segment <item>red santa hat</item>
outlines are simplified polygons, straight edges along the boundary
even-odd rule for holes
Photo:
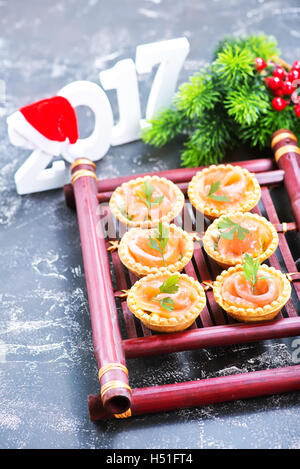
[[[38,148],[49,154],[58,155],[62,153],[68,143],[75,144],[79,137],[78,132],[78,125],[75,111],[68,100],[61,96],[50,97],[20,108],[18,111],[9,116],[7,120],[8,126],[8,131],[11,142],[15,145],[33,149]]]

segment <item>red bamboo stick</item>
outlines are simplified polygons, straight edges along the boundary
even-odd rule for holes
[[[284,178],[284,171],[280,170],[273,170],[275,171],[261,172],[255,174],[258,181],[261,185],[274,185],[282,182]],[[101,202],[105,202],[109,200],[114,190],[108,191],[103,191],[102,186],[103,181],[105,186],[109,180],[101,181],[99,186],[97,187],[102,190],[97,195],[97,199]],[[190,181],[183,182],[176,182],[177,186],[182,190],[182,192],[186,194],[188,187]],[[115,184],[115,179],[114,182]]]
[[[187,383],[182,383],[134,390],[131,397],[125,359],[181,351],[251,342],[273,338],[294,336],[300,334],[300,317],[282,318],[260,324],[233,324],[191,329],[182,333],[149,335],[138,338],[135,329],[127,316],[126,303],[122,303],[125,322],[130,338],[122,341],[120,333],[104,235],[100,222],[98,201],[108,201],[113,190],[123,182],[143,174],[96,182],[95,165],[87,160],[79,160],[71,168],[73,186],[68,184],[64,189],[68,205],[72,205],[75,197],[91,317],[95,354],[100,372],[101,395],[88,397],[91,419],[96,420],[103,417],[122,416],[127,411],[133,415],[174,409],[252,396],[292,390],[296,380],[299,385],[299,369],[292,367],[282,369],[243,374],[236,377],[225,377]],[[286,168],[280,170],[270,171],[273,167],[273,160],[261,159],[235,163],[255,172],[260,184],[267,185],[276,184],[283,181]],[[185,192],[191,178],[200,168],[180,169],[152,174],[168,177],[179,185]],[[126,282],[117,276],[119,289]],[[208,310],[205,324],[211,325]],[[292,167],[299,178],[299,168]],[[206,273],[200,269],[201,278]],[[191,264],[192,274],[196,274]]]
[[[299,232],[300,230],[300,150],[297,143],[297,137],[289,130],[285,129],[281,129],[274,133],[272,137],[271,146],[275,154],[275,159],[279,167],[285,171],[284,183],[290,199],[292,209],[297,225]]]
[[[212,404],[212,403],[230,401],[238,399],[245,399],[278,393],[282,393],[299,390],[300,388],[300,365],[297,365],[288,367],[258,371],[241,374],[204,379],[180,383],[133,389],[131,410],[124,417],[136,416],[139,415],[185,408],[189,408]],[[88,400],[89,411],[91,420],[95,421],[112,417],[104,411],[99,396],[90,396]]]
[[[119,327],[116,307],[112,284],[109,264],[104,235],[100,219],[99,206],[96,196],[97,190],[97,183],[95,173],[95,165],[91,162],[82,164],[82,160],[78,160],[72,167],[72,181],[75,199],[85,273],[93,337],[95,356],[98,365],[103,405],[106,411],[117,414],[125,411],[130,407],[131,397],[131,392],[128,382],[128,373],[125,363],[125,359]]]
[[[176,335],[172,334],[162,334],[152,335],[147,337],[133,338],[123,340],[123,346],[126,358],[134,358],[160,354],[191,350],[201,348],[225,346],[242,343],[247,343],[270,339],[295,336],[300,334],[300,317],[292,317],[290,318],[284,318],[262,323],[250,324],[243,324],[239,323],[195,329],[176,333]]]
[[[189,182],[196,173],[200,170],[204,168],[204,166],[199,167],[189,168],[181,168],[173,169],[157,172],[144,173],[120,177],[104,180],[99,180],[98,182],[99,192],[108,192],[112,191],[121,184],[130,180],[148,175],[157,175],[161,177],[165,177],[169,179],[175,183]],[[269,171],[274,169],[274,162],[270,159],[264,158],[266,159],[260,158],[262,159],[256,159],[238,162],[230,163],[233,165],[238,165],[246,168],[252,172],[262,172]]]
[[[124,182],[147,175],[158,175],[161,177],[165,177],[179,185],[184,192],[186,192],[188,184],[197,171],[203,169],[203,167],[197,167],[193,168],[185,168],[173,169],[159,172],[143,173],[98,181],[98,200],[101,202],[109,200],[113,191]],[[257,159],[230,163],[233,165],[238,165],[244,167],[250,171],[255,172],[260,184],[275,184],[283,180],[283,173],[272,171],[274,168],[274,162],[270,159]],[[67,205],[74,209],[74,202],[73,189],[71,184],[66,184],[64,187],[64,192]],[[260,173],[265,173],[261,175]]]

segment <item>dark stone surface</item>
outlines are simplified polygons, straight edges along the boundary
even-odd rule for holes
[[[65,204],[62,190],[20,197],[16,194],[13,175],[29,153],[8,144],[5,117],[24,104],[52,95],[71,80],[85,79],[97,82],[99,71],[108,68],[121,58],[134,58],[137,44],[184,36],[190,40],[191,50],[180,76],[181,82],[208,61],[217,42],[226,34],[240,34],[264,31],[277,37],[285,59],[290,62],[300,57],[299,32],[300,6],[298,0],[274,1],[237,0],[204,2],[171,0],[113,0],[106,2],[91,0],[37,1],[0,0],[0,78],[6,82],[6,101],[0,106],[0,223],[1,227],[0,274],[1,281],[0,326],[0,448],[299,448],[300,394],[294,393],[214,405],[201,408],[95,424],[89,421],[86,395],[98,392],[97,371],[93,355],[92,339],[76,216]],[[176,354],[164,357],[129,361],[132,387],[216,376],[293,364],[293,339],[286,339],[231,347]],[[96,166],[100,178],[178,167],[180,163],[180,151],[178,145],[170,145],[162,150],[157,150],[137,142],[109,149],[108,153]],[[141,101],[144,109],[152,78],[147,76],[140,79]],[[91,131],[92,117],[83,113],[79,121],[82,135]],[[109,96],[116,114],[115,96],[112,91]],[[291,242],[299,252],[299,240],[292,237]]]

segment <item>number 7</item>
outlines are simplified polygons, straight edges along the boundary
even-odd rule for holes
[[[141,74],[151,72],[154,65],[160,63],[152,85],[147,104],[146,111],[146,120],[150,120],[161,110],[165,107],[170,106],[175,91],[179,73],[188,54],[190,49],[188,40],[183,37],[176,39],[146,44],[138,46],[136,50],[136,66],[137,72]],[[145,127],[145,121],[142,121],[142,127]]]
[[[140,130],[146,126],[146,120],[149,120],[163,108],[170,106],[175,90],[179,74],[189,50],[189,42],[185,37],[176,39],[141,45],[136,48],[136,64],[130,58],[120,61],[110,69],[100,72],[100,81],[105,90],[116,89],[120,118],[118,123],[113,127],[111,144],[114,146],[130,142],[140,138]],[[145,119],[141,119],[141,112],[138,85],[137,72],[142,74],[149,73],[156,64],[160,64],[154,79],[148,100]]]

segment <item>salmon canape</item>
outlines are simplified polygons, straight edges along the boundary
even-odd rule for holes
[[[183,207],[184,203],[184,196],[181,190],[172,182],[166,178],[155,176],[146,176],[142,178],[139,177],[123,184],[116,189],[111,196],[109,204],[111,211],[119,221],[130,227],[137,227],[148,228],[156,226],[159,221],[170,222],[179,214]]]
[[[127,299],[127,303],[130,311],[150,329],[160,332],[172,332],[185,330],[194,322],[203,309],[206,303],[206,298],[204,290],[200,283],[187,275],[178,273],[165,272],[163,273],[150,274],[137,281],[130,290]]]
[[[211,220],[229,212],[248,212],[257,204],[261,196],[261,191],[260,186],[254,174],[250,173],[247,169],[237,166],[221,164],[222,165],[212,165],[198,172],[192,179],[188,187],[188,197],[193,206]]]
[[[204,235],[203,240],[203,246],[207,254],[212,258],[220,265],[225,268],[239,264],[243,262],[244,255],[247,253],[251,255],[261,263],[273,254],[278,245],[278,235],[274,226],[266,219],[256,214],[236,212],[224,215],[217,219],[209,226]]]
[[[291,286],[289,280],[279,271],[273,268],[265,265],[261,265],[250,256],[246,255],[245,261],[243,265],[239,265],[230,268],[219,275],[214,283],[213,291],[216,302],[231,316],[239,321],[248,322],[269,320],[274,318],[288,301],[291,294]]]
[[[159,222],[158,227],[150,229],[133,228],[124,234],[120,242],[118,249],[118,253],[121,261],[127,268],[140,277],[151,273],[164,272],[168,271],[171,272],[181,271],[191,259],[193,255],[194,246],[192,236],[174,224],[169,225]]]

